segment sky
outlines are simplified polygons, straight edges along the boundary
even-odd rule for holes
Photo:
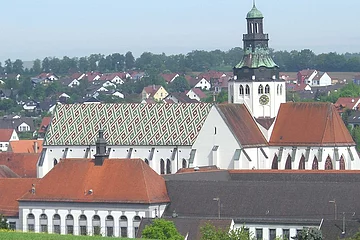
[[[20,59],[24,61],[47,57],[76,57],[87,56],[93,53],[110,54],[115,52],[124,53],[131,50],[136,58],[146,51],[170,54],[186,53],[195,50],[228,50],[234,47],[242,47],[242,35],[246,29],[246,14],[252,7],[252,0],[95,0],[0,0],[1,25],[0,30],[0,61],[7,59]],[[360,52],[360,35],[359,18],[360,0],[256,0],[257,7],[264,15],[265,32],[270,35],[270,47],[276,50],[291,50],[312,49],[315,53],[332,52]]]

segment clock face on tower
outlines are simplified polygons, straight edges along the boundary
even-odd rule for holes
[[[259,99],[259,103],[262,105],[265,105],[269,103],[269,97],[266,95],[261,95]]]

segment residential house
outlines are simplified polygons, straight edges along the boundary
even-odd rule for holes
[[[10,141],[15,141],[19,140],[18,136],[15,130],[13,129],[1,129],[0,127],[0,152],[6,152],[10,143]]]
[[[123,84],[126,80],[126,79],[130,78],[130,74],[129,73],[121,72],[118,72],[114,73],[108,73],[104,74],[100,77],[99,81],[108,81],[116,85]]]
[[[38,110],[41,112],[49,113],[53,113],[54,110],[58,104],[62,104],[61,103],[56,101],[56,100],[49,99],[45,99],[45,100],[40,102],[38,105]]]
[[[199,102],[198,100],[190,98],[186,93],[171,93],[163,99],[167,103],[195,103]]]
[[[1,152],[0,155],[0,165],[5,165],[19,176],[22,178],[35,178],[37,174],[37,167],[36,167],[38,159],[40,155],[40,153],[23,153],[5,152]]]
[[[118,91],[115,91],[110,95],[114,96],[124,99],[125,95],[124,97],[124,94]]]
[[[205,77],[198,77],[196,78],[188,78],[189,80],[190,87],[195,88],[199,88],[205,90],[210,90],[211,88],[211,86],[210,79],[206,79]]]
[[[353,80],[354,84],[360,85],[360,75],[355,75]]]
[[[40,126],[38,130],[38,137],[39,139],[43,139],[45,136],[47,130],[51,122],[51,117],[44,117],[41,122]]]
[[[168,94],[168,93],[165,88],[160,85],[149,85],[151,86],[144,87],[144,89],[142,91],[142,100],[150,98],[154,99],[156,101],[160,101],[164,99]]]
[[[50,73],[42,73],[35,78],[42,79],[47,79],[52,82],[52,81],[56,81],[59,80],[59,77],[53,73],[49,72]]]
[[[201,102],[201,100],[206,98],[208,96],[199,88],[194,88],[190,89],[191,90],[185,92],[185,93],[190,99],[194,99],[198,101],[199,102]]]
[[[286,87],[287,91],[295,92],[304,91],[311,91],[312,89],[310,85],[308,84],[286,84]]]
[[[77,80],[77,81],[81,80],[85,77],[85,73],[77,72],[75,73],[73,73],[70,77],[70,79]]]
[[[325,72],[320,72],[316,70],[310,69],[312,70],[308,69],[307,70],[303,70],[298,72],[298,84],[308,84],[311,86],[328,86],[332,84],[332,81],[330,76]]]
[[[347,124],[351,126],[351,128],[359,127],[360,125],[360,111],[352,111],[348,117],[347,120]]]
[[[80,85],[80,81],[78,79],[68,78],[64,78],[60,79],[61,84],[64,84],[62,85],[67,86],[71,88],[75,87]]]
[[[131,71],[130,73],[129,71],[130,77],[131,79],[135,81],[141,80],[145,75],[145,72]]]
[[[113,87],[111,88],[116,88],[116,84],[111,82],[110,80],[105,80],[103,81],[99,79],[100,80],[93,81],[93,84],[99,86],[103,86],[104,88]]]
[[[27,117],[19,117],[13,118],[5,116],[6,117],[1,118],[0,121],[0,128],[5,129],[15,129],[15,130],[17,133],[22,132],[33,132],[36,130],[34,125],[34,121],[33,118]]]
[[[164,79],[166,83],[170,83],[176,79],[176,78],[180,76],[179,74],[175,73],[169,73],[167,74],[160,74],[160,76]]]
[[[100,79],[102,75],[101,73],[97,72],[90,72],[86,73],[83,79],[85,79],[90,82],[96,81]]]
[[[340,114],[344,112],[345,109],[354,110],[358,110],[359,108],[360,101],[360,97],[341,97],[336,101],[335,106],[339,112]]]
[[[20,80],[21,75],[19,74],[11,74],[3,73],[5,74],[0,74],[0,80],[3,81],[1,80],[13,79],[18,80],[16,81]]]
[[[28,112],[35,112],[37,108],[39,103],[33,100],[28,100],[30,101],[25,102],[23,106],[23,109]]]
[[[0,89],[0,100],[9,99],[16,99],[18,95],[18,90],[8,89]]]
[[[26,140],[10,141],[9,145],[8,152],[19,153],[40,153],[42,150],[43,139],[38,140],[32,139],[30,140]]]

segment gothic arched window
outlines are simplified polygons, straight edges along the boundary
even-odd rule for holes
[[[332,160],[331,160],[330,156],[328,156],[325,162],[325,170],[332,170],[333,168]]]
[[[270,93],[270,86],[267,84],[265,87],[265,93],[268,94]]]
[[[279,83],[277,86],[277,95],[279,95],[280,87]]]
[[[245,92],[246,95],[250,95],[250,89],[249,85],[246,85]]]
[[[160,164],[160,174],[165,174],[165,163],[163,159],[161,159]]]
[[[282,95],[283,89],[283,85],[280,85],[280,95]]]
[[[315,155],[312,165],[312,170],[318,170],[318,161],[316,156]]]
[[[278,169],[278,157],[276,153],[273,159],[272,166],[271,170],[272,169]]]
[[[339,164],[340,164],[339,169],[341,170],[345,170],[346,169],[345,164],[345,162],[343,156],[341,156]]]
[[[305,168],[305,159],[304,155],[302,155],[299,163],[299,170],[304,170]]]
[[[182,164],[182,168],[187,168],[187,163],[186,159],[183,159]]]
[[[166,172],[167,174],[171,174],[171,160],[169,159],[167,159],[166,168]]]
[[[258,89],[258,94],[263,94],[264,92],[264,90],[263,85],[260,85]]]
[[[291,162],[291,158],[290,154],[289,154],[286,161],[285,168],[286,169],[292,169]]]
[[[240,95],[244,95],[244,87],[241,85],[240,84],[239,91]]]

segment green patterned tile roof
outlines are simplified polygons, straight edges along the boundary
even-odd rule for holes
[[[109,145],[192,145],[194,142],[211,108],[212,104],[204,103],[186,103],[182,104],[71,104],[59,105],[56,109],[44,141],[44,145],[94,145],[100,128],[104,130],[104,136]]]

